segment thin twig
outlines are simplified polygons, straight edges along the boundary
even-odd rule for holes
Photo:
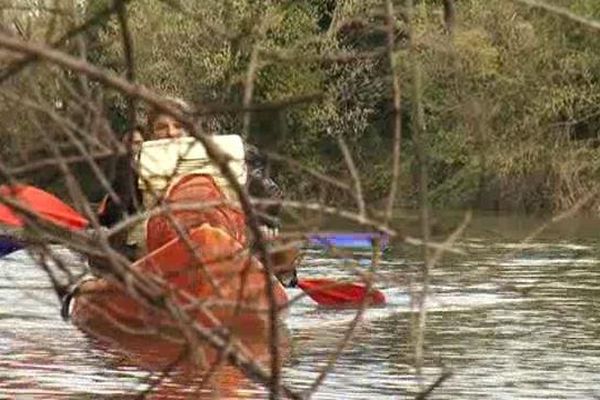
[[[324,97],[323,92],[309,92],[311,93],[302,94],[267,102],[253,102],[247,105],[229,104],[216,102],[206,103],[201,103],[191,115],[203,116],[226,113],[255,112],[261,112],[276,111],[290,107],[309,103],[322,101]]]
[[[428,169],[427,142],[423,112],[422,97],[421,74],[417,51],[413,39],[413,0],[406,0],[405,12],[407,16],[407,26],[410,43],[410,48],[413,84],[412,93],[412,125],[419,171],[419,202],[421,231],[424,243],[427,244],[430,240],[429,198],[428,189]],[[423,363],[424,340],[427,312],[427,307],[426,303],[430,284],[430,272],[432,268],[432,260],[429,247],[425,245],[422,249],[423,260],[422,269],[422,287],[418,301],[418,319],[415,329],[415,360],[417,375],[421,374]]]
[[[355,331],[363,316],[368,306],[369,296],[373,283],[374,271],[378,268],[381,255],[380,246],[380,242],[378,238],[373,240],[372,247],[373,251],[370,269],[370,274],[365,278],[366,286],[366,294],[363,298],[353,319],[350,323],[342,339],[338,344],[336,349],[329,358],[327,363],[309,389],[305,394],[308,399],[314,394],[330,372],[332,371],[342,353],[354,335]]]
[[[248,108],[252,102],[254,91],[254,83],[256,79],[256,75],[259,69],[259,64],[260,44],[264,36],[269,25],[268,22],[269,20],[268,11],[266,15],[262,15],[259,19],[258,27],[255,40],[252,46],[244,84],[243,103],[244,108]],[[251,113],[247,110],[243,115],[243,134],[246,140],[249,138],[250,131]]]
[[[456,18],[456,9],[455,0],[443,0],[444,16],[445,29],[449,36],[452,37],[454,33],[455,22]]]
[[[137,396],[138,400],[143,400],[147,398],[151,394],[153,390],[157,388],[180,363],[185,359],[189,352],[187,346],[184,346],[176,358],[172,361],[162,370],[157,378],[142,392]]]
[[[534,8],[538,8],[560,16],[577,23],[594,31],[600,32],[600,21],[580,16],[571,12],[566,8],[549,4],[548,3],[536,0],[512,0],[522,4]]]
[[[126,68],[126,79],[132,84],[136,81],[133,41],[129,27],[127,13],[126,5],[123,0],[115,0],[117,7],[117,18],[119,23],[122,40],[123,52]],[[125,204],[133,204],[134,208],[139,208],[138,200],[135,192],[136,184],[134,180],[133,168],[126,168],[125,171],[118,171],[119,178],[124,178],[126,182],[125,189],[125,193],[119,193]],[[129,126],[129,135],[132,135],[136,125],[136,104],[137,100],[135,96],[129,95],[127,98],[127,111]],[[132,140],[127,140],[127,159],[132,159]]]
[[[431,393],[437,388],[442,385],[445,381],[451,377],[452,377],[453,373],[451,371],[447,371],[443,373],[431,384],[431,385],[421,392],[415,397],[415,400],[424,400],[428,398]]]
[[[346,191],[350,191],[351,187],[346,183],[334,178],[327,175],[321,173],[312,168],[307,167],[307,166],[300,162],[291,158],[283,156],[279,154],[271,152],[264,152],[264,155],[270,159],[284,163],[290,166],[293,170],[305,173],[310,175],[314,177],[320,181],[330,184],[338,188]]]
[[[386,12],[385,25],[387,29],[387,52],[392,84],[393,112],[393,156],[392,175],[386,208],[385,219],[386,224],[391,220],[398,190],[400,174],[400,161],[402,130],[401,107],[401,89],[400,80],[398,76],[396,56],[394,51],[395,47],[395,39],[396,19],[392,0],[384,0]]]
[[[93,27],[102,23],[107,19],[117,10],[118,2],[113,2],[111,5],[98,12],[91,18],[82,24],[66,33],[60,38],[50,45],[53,47],[60,47],[66,44],[69,40]],[[15,75],[25,67],[38,59],[39,55],[29,54],[29,55],[9,66],[0,76],[0,85],[9,78]],[[127,3],[132,0],[122,0],[123,3]]]
[[[366,209],[363,194],[361,182],[359,174],[349,150],[347,145],[342,136],[338,136],[338,144],[342,152],[347,166],[350,172],[354,185],[354,196],[356,200],[360,216],[364,217],[366,214]]]

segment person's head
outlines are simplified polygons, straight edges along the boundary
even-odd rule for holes
[[[134,154],[138,154],[141,150],[144,139],[142,132],[142,129],[138,128],[136,128],[130,132],[130,139],[132,151]]]
[[[123,144],[131,146],[131,150],[133,154],[138,154],[141,150],[142,145],[144,140],[143,132],[143,128],[140,126],[135,126],[134,128],[126,133],[123,138]]]
[[[147,123],[148,135],[148,139],[151,140],[182,137],[188,135],[180,121],[167,114],[165,114],[153,108],[149,113]],[[187,112],[191,111],[191,107],[184,101],[178,98],[169,97],[167,100],[170,104],[184,112]]]

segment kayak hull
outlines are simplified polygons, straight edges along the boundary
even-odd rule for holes
[[[169,338],[182,340],[191,321],[202,330],[224,327],[233,332],[245,335],[265,335],[270,327],[270,310],[283,308],[289,299],[282,285],[268,274],[258,259],[249,252],[245,242],[245,224],[240,211],[230,206],[222,205],[199,211],[174,212],[169,216],[154,216],[147,224],[148,253],[131,265],[126,279],[101,278],[82,283],[73,301],[72,320],[76,326],[96,337],[127,334],[143,336],[159,332]],[[195,175],[177,182],[168,190],[167,201],[173,203],[214,201],[222,195],[212,179],[204,175]],[[185,240],[177,234],[177,228],[186,230]]]

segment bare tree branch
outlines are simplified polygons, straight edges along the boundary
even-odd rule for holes
[[[580,16],[571,12],[567,9],[559,6],[555,6],[542,1],[534,0],[512,0],[518,3],[528,6],[532,8],[537,8],[565,18],[572,21],[577,23],[593,31],[600,32],[600,22],[592,19]]]
[[[394,51],[395,47],[395,39],[396,19],[392,0],[385,0],[384,4],[386,12],[385,24],[387,31],[387,52],[392,83],[393,115],[393,159],[392,174],[386,209],[385,218],[386,224],[391,219],[396,199],[400,176],[400,161],[402,131],[401,108],[401,87],[397,69],[396,55]]]
[[[362,187],[359,174],[355,165],[349,149],[346,143],[341,136],[338,136],[338,145],[342,152],[353,181],[355,190],[354,195],[357,202],[360,217],[361,216],[365,216],[366,212],[365,203],[363,195]]]
[[[68,32],[52,44],[52,47],[60,47],[64,45],[72,38],[103,22],[115,12],[120,2],[116,1],[110,6],[98,12],[91,18],[79,26]],[[30,55],[8,67],[0,76],[0,85],[9,78],[13,76],[25,67],[36,60],[38,56],[31,54]],[[127,3],[132,0],[122,0],[122,3]]]

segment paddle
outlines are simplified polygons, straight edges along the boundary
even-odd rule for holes
[[[280,271],[276,274],[284,285],[289,286],[287,281],[291,282],[296,281],[296,285],[318,304],[324,306],[337,306],[348,307],[359,306],[366,302],[367,305],[379,305],[385,303],[385,297],[382,292],[372,287],[368,290],[367,285],[361,282],[342,282],[324,278],[302,279],[297,279],[293,266],[298,264],[301,257],[299,246],[286,244],[286,239],[270,239],[278,243],[282,247],[276,247],[269,252],[270,263],[274,267],[275,271]],[[293,270],[294,278],[289,277]]]
[[[310,297],[320,305],[327,306],[343,306],[348,307],[359,306],[366,302],[367,305],[381,305],[386,303],[385,295],[381,291],[371,287],[370,291],[366,284],[354,282],[340,282],[329,279],[319,278],[313,279],[298,279],[298,286]]]
[[[88,225],[88,221],[73,209],[55,196],[49,193],[30,185],[2,185],[0,188],[0,195],[7,198],[20,202],[23,206],[38,214],[41,218],[55,223],[61,226],[75,230],[84,228]],[[24,223],[21,217],[9,207],[0,203],[0,223],[13,228],[18,228],[22,227]],[[4,256],[22,248],[23,246],[20,241],[9,234],[0,235],[0,257]]]

